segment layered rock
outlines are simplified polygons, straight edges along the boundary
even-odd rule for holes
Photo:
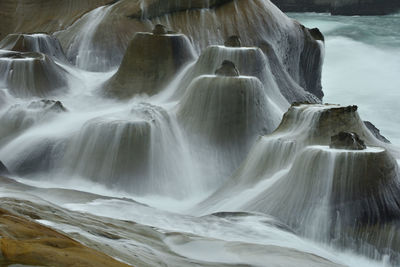
[[[67,72],[53,61],[50,57],[44,54],[35,52],[3,52],[0,55],[0,82],[3,87],[9,90],[10,94],[19,97],[29,97],[34,96],[43,97],[59,93],[67,87]]]
[[[400,3],[395,0],[333,0],[335,1],[327,0],[273,0],[272,2],[278,6],[282,11],[287,12],[329,12],[335,15],[383,15],[397,12],[400,8]]]
[[[156,27],[152,33],[136,33],[129,45],[122,62],[117,72],[105,85],[105,94],[121,98],[129,98],[135,95],[140,94],[154,95],[158,93],[181,69],[186,64],[194,59],[190,41],[182,34],[167,34],[167,32],[161,25]]]
[[[66,58],[60,43],[54,36],[49,35],[45,34],[38,33],[36,34],[11,34],[5,37],[0,43],[0,49],[8,50],[18,52],[35,52],[42,53],[64,62],[68,62]]]

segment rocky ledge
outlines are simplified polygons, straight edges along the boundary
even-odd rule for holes
[[[49,228],[35,222],[15,215],[4,209],[0,209],[0,266],[16,265],[45,266],[61,266],[114,267],[125,267],[130,266],[117,261],[110,257],[102,253],[87,247],[68,237]]]

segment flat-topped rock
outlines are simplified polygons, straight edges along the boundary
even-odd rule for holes
[[[190,42],[184,34],[165,34],[165,31],[156,30],[156,34],[148,33],[137,33],[131,41],[128,47],[121,65],[115,75],[108,81],[104,84],[104,93],[110,96],[123,99],[129,98],[135,95],[140,94],[154,95],[161,91],[181,69],[181,68],[194,59]]]

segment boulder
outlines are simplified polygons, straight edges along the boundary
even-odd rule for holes
[[[228,60],[224,60],[222,63],[221,67],[216,70],[215,73],[216,75],[221,76],[232,76],[230,77],[240,76],[239,72],[234,63]]]
[[[330,148],[340,149],[355,150],[362,150],[366,149],[366,146],[363,140],[360,139],[357,133],[351,132],[340,132],[340,133],[331,137],[331,141]]]
[[[241,44],[241,40],[239,36],[235,35],[229,37],[228,38],[225,42],[224,45],[227,47],[239,47],[243,46]]]
[[[154,28],[152,32],[155,35],[159,35],[168,34],[168,30],[167,29],[164,25],[158,24],[154,27]]]

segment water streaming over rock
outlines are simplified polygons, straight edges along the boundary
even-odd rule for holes
[[[135,266],[231,266],[235,265],[278,266],[397,266],[400,261],[400,237],[397,233],[400,217],[399,148],[378,139],[363,122],[355,106],[316,104],[321,101],[320,77],[323,52],[323,37],[317,29],[308,29],[287,17],[268,1],[191,1],[129,1],[121,0],[92,10],[56,33],[66,53],[66,59],[56,38],[45,34],[11,35],[0,42],[0,158],[13,180],[0,177],[0,200],[3,207],[57,229],[88,245]],[[295,101],[307,101],[312,103],[291,103]]]

